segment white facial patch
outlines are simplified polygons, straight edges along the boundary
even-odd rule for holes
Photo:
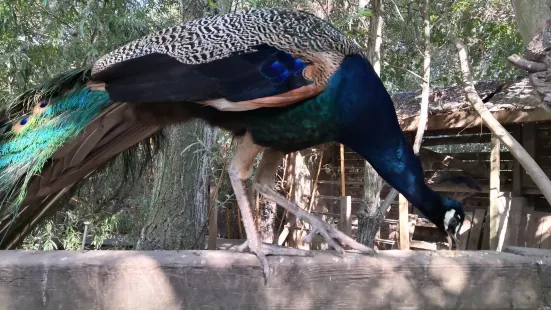
[[[450,221],[454,216],[456,212],[453,208],[445,213],[444,222],[444,226],[446,230],[448,229],[448,225]]]

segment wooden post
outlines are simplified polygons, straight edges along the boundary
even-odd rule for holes
[[[344,233],[349,236],[351,236],[351,196],[343,196],[339,198],[341,214],[340,225],[340,230]]]
[[[490,156],[490,202],[488,214],[489,218],[487,222],[490,225],[487,225],[486,232],[488,233],[489,249],[493,250],[497,249],[498,237],[498,229],[500,221],[499,210],[500,179],[500,141],[493,133],[490,144],[491,153]]]
[[[513,197],[522,197],[522,189],[523,185],[522,178],[523,171],[522,167],[520,163],[517,159],[513,157],[514,162],[513,165],[513,186],[512,193]],[[518,140],[518,141],[522,141],[521,129],[520,125],[516,125],[513,130],[513,134],[514,138]],[[532,154],[528,153],[533,157],[533,152]],[[523,143],[521,142],[521,146]]]
[[[344,145],[342,144],[340,144],[340,157],[341,177],[341,196],[346,196],[346,189],[345,174],[344,149]]]
[[[400,194],[399,197],[399,250],[410,250],[409,233],[410,229],[409,228],[409,218],[408,207],[409,205],[407,200],[404,196]]]
[[[217,217],[218,213],[217,204],[218,203],[214,202],[209,216],[208,240],[208,250],[216,250],[216,243],[218,234],[217,225]]]

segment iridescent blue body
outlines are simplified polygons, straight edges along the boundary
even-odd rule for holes
[[[330,79],[326,89],[320,95],[289,107],[268,109],[262,109],[243,112],[236,120],[242,121],[247,131],[251,132],[256,143],[288,153],[331,141],[341,142],[362,155],[387,182],[405,196],[410,202],[439,227],[444,230],[443,218],[445,213],[452,209],[462,216],[463,212],[462,205],[455,200],[443,197],[429,188],[424,181],[424,175],[420,160],[414,153],[412,147],[407,141],[400,127],[393,103],[382,82],[369,63],[360,55],[346,57],[339,69]],[[224,118],[232,120],[231,112],[214,112],[225,114]]]

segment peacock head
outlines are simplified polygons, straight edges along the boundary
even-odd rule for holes
[[[463,225],[465,218],[465,214],[463,206],[460,202],[451,198],[447,197],[441,197],[441,205],[438,209],[442,211],[433,221],[438,228],[447,235],[449,245],[451,250],[453,240],[456,246],[458,245],[458,240],[457,236]]]

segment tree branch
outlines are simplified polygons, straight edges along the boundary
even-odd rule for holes
[[[531,61],[524,58],[516,54],[514,54],[510,56],[509,55],[508,60],[511,64],[520,69],[532,73],[543,71],[547,71],[547,67],[548,66],[543,63]]]
[[[462,80],[466,97],[473,107],[480,115],[483,121],[502,143],[505,144],[514,157],[516,158],[539,188],[547,200],[551,205],[551,182],[547,176],[533,159],[513,136],[495,119],[491,113],[485,106],[475,89],[469,67],[467,53],[461,40],[455,36],[451,36],[451,40],[455,45],[458,50]]]

